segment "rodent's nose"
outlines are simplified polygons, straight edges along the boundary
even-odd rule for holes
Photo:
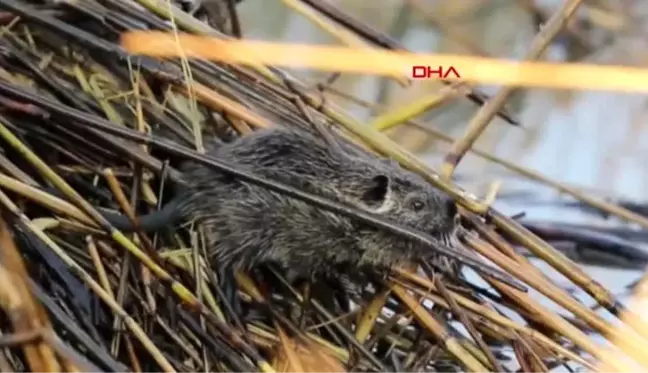
[[[445,201],[445,207],[447,215],[448,216],[454,219],[458,214],[458,208],[454,200],[448,197],[447,197]]]
[[[446,202],[446,206],[447,216],[451,219],[451,223],[449,225],[449,229],[453,232],[459,227],[461,222],[461,218],[458,207],[454,200],[448,198]]]

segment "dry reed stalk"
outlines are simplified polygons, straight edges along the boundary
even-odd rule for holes
[[[415,66],[455,66],[460,73],[461,78],[446,78],[488,85],[494,84],[516,87],[592,90],[617,91],[631,93],[646,93],[646,88],[642,84],[648,81],[648,74],[641,68],[573,63],[513,62],[489,58],[470,57],[459,55],[402,53],[328,46],[317,46],[305,44],[287,44],[252,41],[227,41],[181,33],[177,38],[164,32],[134,31],[123,34],[122,45],[132,53],[157,57],[173,57],[177,55],[176,49],[178,42],[189,57],[247,65],[256,62],[262,61],[269,64],[300,68],[378,75],[404,74]],[[370,65],[364,61],[376,61]],[[590,78],[596,76],[595,82]],[[263,57],[257,56],[259,52]]]
[[[648,336],[648,330],[646,316],[648,313],[648,275],[644,275],[636,286],[633,296],[626,311],[621,316],[621,321],[637,330],[644,336]],[[623,334],[619,334],[612,342],[620,346],[620,349],[628,355],[636,349],[645,350],[645,344],[636,345],[632,345],[632,342],[626,339]],[[629,372],[632,370],[618,370],[613,357],[606,359],[602,359],[598,368],[602,371],[608,371]],[[648,370],[648,357],[644,354],[637,356],[636,360],[644,370]]]
[[[442,174],[446,177],[452,176],[456,167],[470,148],[483,132],[487,126],[507,100],[515,91],[515,87],[509,86],[501,89],[487,104],[482,107],[468,125],[465,135],[452,144],[451,148],[445,158],[442,168]],[[569,19],[575,12],[582,0],[568,0],[561,7],[548,21],[543,27],[539,34],[535,38],[526,57],[527,61],[539,58],[542,53],[556,36],[565,26]]]

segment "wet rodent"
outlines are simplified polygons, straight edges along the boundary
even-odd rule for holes
[[[138,216],[138,228],[142,231],[147,233],[159,230],[170,226],[183,220],[183,211],[180,209],[181,201],[186,198],[186,192],[183,192],[184,184],[176,187],[176,196],[168,202],[158,211],[145,215]],[[334,132],[327,133],[333,137],[334,145],[343,152],[346,156],[351,157],[369,158],[375,161],[384,162],[394,167],[400,167],[396,161],[378,158],[364,149],[338,134]],[[136,228],[127,216],[102,208],[97,209],[107,221],[114,227],[119,230],[126,232],[133,232]],[[211,138],[212,143],[208,144],[207,155],[214,155],[214,149],[230,142],[237,141],[238,137],[229,137],[230,141],[224,142],[215,137]],[[55,188],[46,188],[46,192],[65,198],[64,194]],[[303,130],[293,130],[298,137],[309,133],[312,136],[317,136],[317,132],[306,132]],[[96,192],[91,185],[81,184],[82,187],[89,192]],[[192,179],[191,173],[185,177]],[[318,137],[317,141],[326,141]],[[101,195],[102,199],[106,199],[106,195]]]
[[[404,240],[400,237],[334,213],[322,210],[307,203],[241,180],[203,165],[189,162],[182,169],[187,184],[182,187],[180,194],[159,212],[139,218],[140,229],[147,231],[157,230],[180,220],[201,222],[207,234],[209,251],[220,267],[248,269],[259,264],[271,263],[298,271],[298,275],[310,276],[334,272],[345,267],[386,269],[397,263],[423,256],[429,257],[429,249],[425,246]],[[381,160],[349,142],[336,138],[342,151],[332,150],[326,140],[314,134],[295,129],[275,128],[256,131],[230,143],[214,142],[208,150],[208,155],[243,169],[329,199],[389,217],[399,223],[427,233],[447,242],[455,231],[457,210],[453,201],[420,177],[389,161]],[[118,229],[131,232],[134,227],[125,216],[105,212],[105,217]]]

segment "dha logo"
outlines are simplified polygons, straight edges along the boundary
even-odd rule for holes
[[[444,78],[462,78],[455,67],[451,66],[443,67],[445,66],[439,66],[435,67],[422,65],[416,65],[412,67],[412,77],[416,79]]]

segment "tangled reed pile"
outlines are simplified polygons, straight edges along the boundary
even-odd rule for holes
[[[325,100],[325,86],[312,89],[278,69],[252,69],[203,61],[161,60],[131,56],[118,46],[120,33],[137,29],[178,31],[222,37],[239,33],[234,1],[205,2],[211,11],[189,15],[181,3],[149,0],[28,1],[0,0],[0,143],[0,201],[3,213],[0,221],[1,333],[0,368],[4,371],[416,371],[442,370],[493,371],[546,371],[558,367],[596,369],[596,363],[618,353],[596,342],[595,334],[607,339],[635,359],[641,358],[646,329],[614,325],[570,295],[518,253],[518,245],[544,260],[596,299],[605,311],[618,316],[623,308],[613,295],[526,227],[471,197],[381,134],[354,121]],[[244,309],[234,312],[207,260],[197,226],[170,227],[166,233],[125,235],[111,228],[96,211],[102,207],[135,216],[159,209],[166,186],[182,178],[176,168],[181,160],[198,154],[209,135],[229,139],[278,122],[290,126],[310,126],[313,122],[330,123],[382,154],[394,158],[452,196],[462,206],[463,244],[570,313],[569,317],[552,312],[525,291],[497,279],[483,275],[483,286],[468,280],[450,281],[434,274],[430,267],[395,269],[387,281],[372,283],[347,314],[335,303],[323,302],[325,288],[314,292],[308,284],[294,289],[278,272],[260,279],[249,273],[237,276]],[[301,1],[310,7],[382,48],[397,48],[393,42],[321,1]],[[467,98],[481,105],[486,99],[477,92],[468,91]],[[50,194],[47,188],[59,189],[67,198]],[[625,367],[619,358],[612,368]],[[514,122],[505,111],[498,114]],[[535,226],[535,234],[548,233]]]

